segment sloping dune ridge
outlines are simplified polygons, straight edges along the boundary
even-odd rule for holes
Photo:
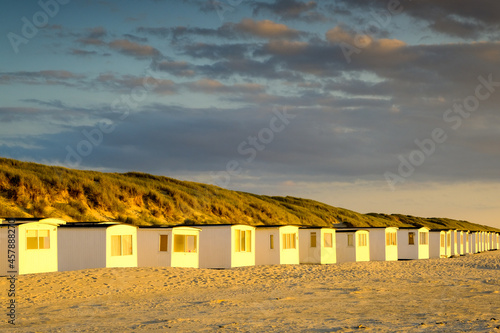
[[[185,332],[199,331],[242,332],[356,332],[362,331],[441,332],[500,332],[500,250],[454,258],[388,262],[365,262],[325,265],[259,266],[220,270],[174,268],[125,268],[97,269],[18,276],[16,297],[17,307],[16,332],[97,332],[162,331]],[[8,280],[2,277],[0,284],[1,304],[7,304]],[[12,330],[4,316],[0,325],[0,331]]]

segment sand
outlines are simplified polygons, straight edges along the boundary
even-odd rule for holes
[[[124,268],[98,269],[38,274],[19,276],[16,286],[16,332],[128,332],[132,331],[181,332],[205,331],[236,332],[357,332],[361,331],[442,332],[500,332],[500,250],[454,258],[390,262],[369,262],[326,265],[299,265],[246,267],[224,270],[173,268]],[[10,331],[13,327],[7,323],[8,281],[2,277],[0,283],[2,311],[0,331]]]

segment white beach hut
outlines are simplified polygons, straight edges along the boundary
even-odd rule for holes
[[[459,250],[458,242],[459,244],[458,234],[458,230],[450,230],[451,232],[451,256],[455,256],[460,254],[458,248]]]
[[[446,238],[445,253],[445,257],[449,257],[452,255],[451,246],[452,230],[445,230]]]
[[[425,227],[418,228],[410,227],[400,227],[398,231],[398,253],[399,259],[405,259],[403,260],[414,259],[429,259],[429,228]]]
[[[479,253],[482,252],[482,233],[481,231],[477,231],[476,234],[476,243],[477,252],[475,253]]]
[[[471,233],[471,253],[476,253],[480,252],[480,232],[476,231],[475,231]]]
[[[60,227],[59,232],[58,253],[59,271],[65,271],[96,268],[115,267],[137,267],[137,226],[113,222],[74,222]]]
[[[457,230],[457,255],[461,255],[465,254],[464,250],[466,241],[465,234],[466,236],[466,231],[461,230]]]
[[[197,228],[201,229],[199,244],[199,264],[200,268],[228,268],[246,266],[251,266],[255,265],[255,227],[246,225],[224,225],[198,225]]]
[[[493,243],[492,240],[492,232],[487,232],[487,250],[491,250],[493,249],[492,244]]]
[[[299,228],[296,226],[257,226],[255,232],[255,265],[288,264],[299,264]]]
[[[486,238],[485,233],[486,232],[482,231],[480,233],[480,252],[484,252],[486,249]]]
[[[201,229],[188,226],[160,227],[144,227],[140,226],[137,232],[138,264],[139,267],[186,267],[199,268],[199,234]]]
[[[29,218],[12,219],[0,219],[0,275],[22,274],[26,274],[48,272],[53,272],[58,270],[58,227],[66,223],[64,220],[49,218],[45,219]]]
[[[464,231],[464,239],[463,250],[463,254],[467,254],[471,253],[471,249],[470,251],[471,245],[470,243],[471,235],[470,231],[466,230],[468,231]]]
[[[331,264],[336,263],[336,236],[334,228],[318,227],[303,227],[299,229],[299,259],[300,263],[309,264]]]
[[[366,261],[370,261],[370,232],[364,228],[363,230],[357,229],[336,229],[336,241],[337,263],[349,262]]]
[[[445,230],[429,230],[429,258],[442,258],[447,257],[446,251],[447,233]]]
[[[368,228],[355,228],[361,230],[369,230],[370,261],[397,261],[398,259],[397,233],[398,229],[397,227],[372,227]]]

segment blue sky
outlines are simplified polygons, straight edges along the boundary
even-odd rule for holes
[[[493,1],[444,0],[440,1],[355,0],[317,1],[282,0],[254,1],[220,0],[152,1],[5,1],[0,17],[0,156],[55,165],[112,172],[141,171],[263,194],[305,197],[362,212],[380,212],[458,218],[500,227],[498,198],[500,193],[500,116],[497,109],[500,101],[500,3]]]

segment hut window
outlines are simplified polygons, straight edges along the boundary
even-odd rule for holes
[[[132,235],[123,235],[122,238],[122,244],[123,246],[122,251],[122,255],[132,255]]]
[[[451,234],[449,233],[447,233],[447,247],[450,247],[451,245]]]
[[[197,244],[196,235],[187,235],[186,238],[186,252],[191,252],[195,253],[197,250]]]
[[[397,245],[397,234],[394,232],[390,232],[386,234],[386,245],[389,246],[393,245]]]
[[[249,230],[241,230],[237,229],[236,231],[235,229],[235,251],[238,252],[251,252],[251,231]]]
[[[310,235],[310,247],[316,247],[316,232],[311,232]]]
[[[428,243],[428,233],[423,232],[419,232],[419,245],[427,245]]]
[[[195,235],[174,235],[174,252],[183,252],[196,253],[197,251],[197,236]]]
[[[296,249],[296,234],[294,233],[291,233],[287,234],[283,234],[283,249]]]
[[[270,237],[270,249],[274,249],[274,235],[271,234]]]
[[[441,234],[440,237],[440,247],[445,247],[445,234]]]
[[[415,244],[414,241],[415,233],[413,232],[409,232],[408,235],[408,243],[409,245],[413,245]]]
[[[324,247],[328,247],[329,248],[333,247],[333,241],[332,233],[325,233],[324,236]]]
[[[354,246],[354,235],[352,234],[348,234],[347,237],[347,246],[351,246],[350,247]]]
[[[111,256],[120,256],[131,255],[133,254],[132,243],[132,235],[112,235],[111,238]]]
[[[27,249],[50,249],[50,231],[48,230],[27,230],[26,233],[26,239]]]
[[[159,242],[159,251],[162,252],[167,252],[168,250],[168,235],[160,235]]]
[[[359,234],[358,237],[358,246],[367,246],[367,235],[365,234]]]
[[[111,238],[111,255],[114,256],[120,256],[121,254],[121,236],[117,235],[112,235]]]

